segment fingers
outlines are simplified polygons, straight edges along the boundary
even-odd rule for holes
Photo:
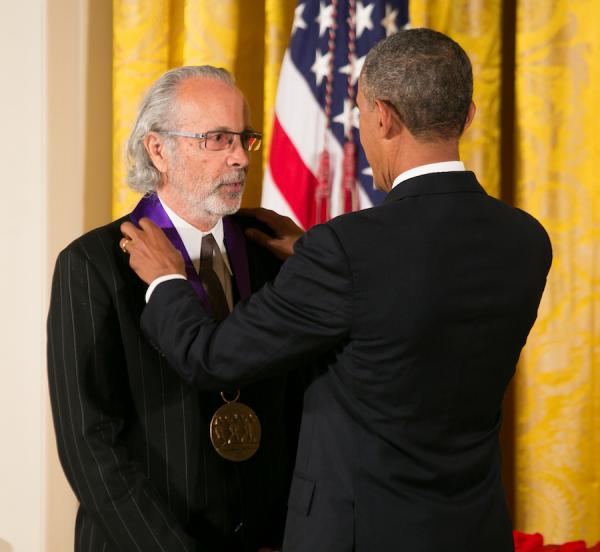
[[[292,235],[299,236],[303,233],[303,229],[294,222],[290,217],[278,214],[278,213],[272,210],[263,208],[246,208],[240,209],[239,213],[244,215],[253,217],[267,225],[273,232],[276,236],[281,237]]]
[[[158,231],[162,230],[153,222],[148,218],[144,217],[139,220],[139,225],[142,230],[149,233]]]
[[[133,239],[139,237],[140,230],[131,222],[127,221],[121,224],[120,229],[124,237],[119,241],[119,246],[123,253],[130,254],[130,248],[132,247]]]
[[[123,235],[131,240],[141,236],[144,232],[149,233],[154,233],[161,230],[158,226],[149,219],[144,217],[139,220],[139,227],[129,221],[124,222],[121,224],[120,229]]]
[[[276,221],[280,216],[274,211],[264,208],[258,207],[256,208],[243,208],[238,211],[239,214],[255,218],[260,221],[266,223],[270,226],[269,221]]]
[[[266,248],[268,250],[281,260],[285,260],[293,254],[293,246],[295,241],[288,238],[276,237],[272,237],[257,229],[247,229],[244,234],[251,240]]]
[[[144,282],[149,283],[153,281],[158,277],[171,274],[179,274],[186,275],[185,263],[181,254],[172,244],[159,226],[145,217],[139,220],[139,227],[130,222],[125,222],[119,227],[124,236],[119,242],[119,246],[123,252],[129,255],[128,261],[130,266]]]
[[[250,228],[246,230],[245,229],[245,233],[248,238],[253,241],[264,247],[269,248],[269,245],[272,240],[272,237],[261,231],[254,228]]]
[[[273,210],[262,208],[257,208],[254,215],[256,219],[267,224],[269,226],[274,229],[279,225],[278,223],[284,218]]]
[[[120,227],[120,229],[122,233],[125,237],[130,239],[136,235],[138,235],[137,234],[139,230],[132,222],[127,221],[123,223],[122,223]]]
[[[257,209],[256,215],[256,219],[264,223],[278,236],[284,236],[292,234],[302,234],[303,232],[290,217],[281,215],[272,210],[260,208],[262,209]]]
[[[261,208],[255,208],[243,207],[245,208],[241,208],[238,210],[238,214],[245,216],[253,217],[256,218],[256,212]]]
[[[162,230],[154,223],[149,219],[144,217],[139,220],[139,227],[129,221],[127,221],[121,224],[120,229],[124,237],[120,240],[119,245],[120,249],[125,253],[131,254],[132,249],[136,248],[138,243],[145,242],[145,237],[154,238],[153,241],[162,234]]]

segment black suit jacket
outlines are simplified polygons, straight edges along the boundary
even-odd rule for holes
[[[532,216],[488,196],[470,171],[423,175],[398,184],[380,206],[337,218],[306,233],[276,279],[219,324],[204,313],[185,280],[159,284],[142,317],[143,329],[187,379],[205,387],[220,382],[247,382],[282,373],[319,355],[327,355],[329,364],[314,375],[305,395],[297,460],[290,495],[283,551],[416,551],[507,552],[514,548],[501,479],[501,460],[498,440],[502,398],[536,314],[551,261],[551,249],[547,233]]]
[[[48,322],[48,365],[50,393],[59,454],[66,475],[80,503],[76,527],[75,550],[88,552],[127,551],[256,551],[259,545],[280,545],[285,515],[285,501],[289,487],[288,435],[284,422],[285,375],[279,373],[267,381],[243,389],[240,400],[253,408],[261,419],[263,434],[261,447],[254,457],[238,464],[218,457],[209,440],[209,421],[222,402],[216,385],[213,392],[203,392],[180,379],[163,358],[142,336],[139,325],[146,287],[128,266],[128,258],[119,248],[120,220],[82,236],[60,253],[56,264]],[[280,264],[264,250],[248,242],[248,256],[252,290],[256,290],[275,275]]]

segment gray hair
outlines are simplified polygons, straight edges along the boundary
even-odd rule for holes
[[[401,31],[382,40],[371,49],[366,58],[361,75],[361,87],[366,98],[371,105],[376,100],[384,101],[393,107],[402,122],[415,137],[422,141],[436,141],[458,138],[463,131],[472,99],[473,87],[472,67],[468,56],[458,44],[444,34],[424,28]]]
[[[177,86],[184,80],[191,78],[203,78],[220,80],[235,87],[234,79],[228,71],[222,68],[205,65],[203,66],[185,66],[173,69],[162,75],[152,86],[147,93],[141,105],[136,122],[127,142],[126,154],[127,158],[127,182],[132,189],[145,194],[156,190],[161,181],[161,175],[152,162],[144,146],[144,140],[148,132],[166,130],[173,124],[177,113],[176,103],[174,99]],[[172,141],[166,137],[168,147],[172,147]]]

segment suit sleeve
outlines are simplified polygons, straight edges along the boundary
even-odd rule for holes
[[[181,280],[162,283],[155,290],[142,315],[142,330],[186,381],[195,383],[203,388],[217,390],[225,385],[250,383],[280,371],[304,366],[323,353],[335,347],[345,339],[351,330],[352,280],[348,260],[339,239],[329,225],[316,226],[305,234],[295,247],[295,254],[284,263],[278,277],[244,302],[240,303],[226,319],[219,323],[205,312],[188,282]]]
[[[48,370],[50,395],[59,454],[64,471],[83,508],[103,531],[105,539],[117,551],[194,551],[195,544],[179,525],[146,476],[130,458],[122,439],[123,432],[127,430],[126,421],[132,408],[123,345],[114,303],[106,284],[80,247],[72,245],[59,256],[54,274],[48,322]]]

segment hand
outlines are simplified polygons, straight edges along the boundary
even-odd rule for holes
[[[120,248],[129,255],[129,263],[131,267],[143,281],[149,284],[158,277],[171,274],[177,274],[186,275],[185,264],[180,253],[171,243],[160,228],[147,218],[142,218],[139,222],[139,228],[130,222],[125,222],[119,227],[124,236],[120,241]]]
[[[260,245],[268,249],[277,257],[283,261],[293,254],[293,248],[296,241],[303,235],[304,231],[291,220],[293,219],[278,214],[274,211],[262,208],[240,210],[241,214],[251,216],[264,223],[272,230],[275,235],[274,237],[254,228],[250,228],[245,231],[246,236]]]

